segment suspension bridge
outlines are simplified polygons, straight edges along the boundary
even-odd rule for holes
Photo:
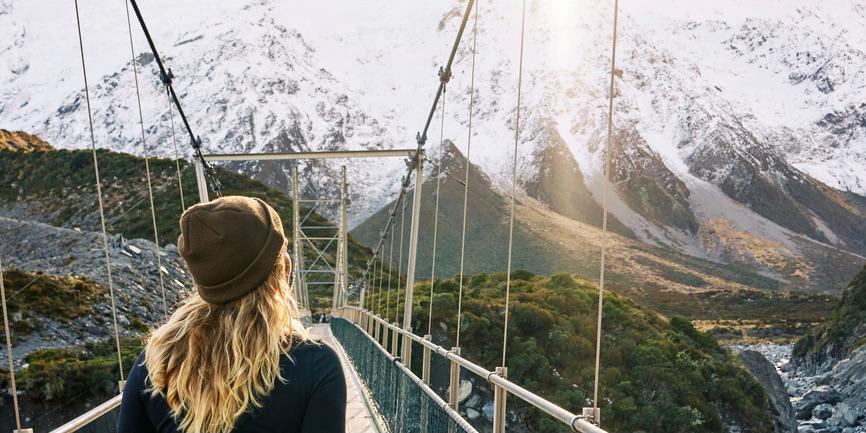
[[[384,432],[477,433],[476,428],[461,415],[459,389],[462,369],[489,384],[493,392],[492,432],[506,432],[508,396],[522,400],[573,431],[587,433],[604,433],[598,399],[608,204],[607,181],[604,185],[595,366],[592,406],[580,408],[564,408],[508,379],[507,350],[515,200],[517,193],[517,156],[520,132],[524,42],[527,6],[524,0],[521,21],[511,187],[503,337],[500,364],[489,369],[462,356],[460,340],[464,288],[463,271],[469,203],[469,164],[465,165],[457,307],[454,346],[445,347],[432,341],[433,302],[429,303],[428,318],[423,336],[416,332],[412,322],[413,299],[425,164],[433,163],[436,173],[435,214],[432,223],[434,252],[430,280],[431,301],[435,288],[440,172],[441,164],[429,160],[425,149],[429,129],[437,112],[441,115],[439,155],[444,141],[445,97],[455,57],[471,17],[472,23],[470,94],[465,158],[470,159],[475,93],[475,65],[478,30],[478,1],[468,0],[446,64],[440,68],[436,93],[422,129],[415,135],[416,146],[404,149],[250,154],[206,154],[185,113],[173,85],[173,72],[164,65],[135,0],[128,0],[126,10],[142,145],[153,229],[156,265],[166,318],[169,310],[161,268],[157,224],[140,93],[130,10],[130,4],[155,58],[168,103],[175,156],[179,157],[173,112],[177,111],[192,148],[199,203],[208,202],[211,194],[221,195],[220,184],[211,167],[213,162],[238,161],[334,159],[350,162],[362,158],[401,158],[407,161],[407,171],[400,181],[399,194],[360,277],[351,277],[348,264],[348,185],[344,165],[339,178],[339,197],[303,198],[297,168],[292,171],[291,193],[293,204],[292,254],[295,265],[293,283],[306,323],[310,323],[309,285],[323,284],[333,288],[329,324],[311,324],[313,335],[338,349],[349,389],[347,432]],[[125,383],[118,322],[100,175],[80,17],[76,0],[75,13],[101,227],[119,375],[117,384],[121,392]],[[22,423],[16,387],[11,336],[0,261],[0,286],[16,433],[33,432]],[[52,431],[58,433],[77,431],[118,409],[121,399],[119,394]],[[618,1],[614,0],[608,113],[608,147],[610,149],[616,72],[616,38]],[[336,205],[339,210],[335,226],[305,226],[308,215],[322,204]],[[431,367],[434,355],[449,366],[447,395],[441,396],[431,387]],[[389,318],[392,291],[396,291],[394,305],[400,306],[399,289],[390,287],[395,240],[399,234],[398,286],[405,285],[402,311]],[[406,269],[402,269],[405,219],[408,204],[410,212]],[[180,166],[178,162],[177,177],[182,207],[187,207],[181,186]],[[608,178],[611,152],[606,152],[604,175]],[[394,233],[399,213],[400,233]],[[309,205],[307,214],[303,216],[303,205]],[[309,264],[305,262],[307,256],[315,257]]]

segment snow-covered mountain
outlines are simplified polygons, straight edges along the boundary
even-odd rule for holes
[[[622,4],[619,31],[611,206],[617,231],[703,258],[746,265],[779,278],[802,272],[809,281],[818,260],[862,261],[866,251],[866,110],[863,99],[866,69],[866,7],[857,1],[670,1],[638,0]],[[192,123],[209,151],[244,152],[309,149],[412,147],[438,81],[436,73],[447,55],[466,2],[227,1],[201,2],[150,0],[140,4],[175,80]],[[523,192],[563,215],[592,224],[599,224],[606,132],[612,2],[597,0],[529,0],[518,174]],[[88,144],[72,5],[56,0],[16,2],[0,0],[0,126],[36,133],[60,146],[81,147]],[[480,2],[471,162],[505,191],[509,183],[514,129],[521,1]],[[124,2],[101,0],[81,5],[98,145],[141,154]],[[133,19],[133,34],[141,77],[148,149],[160,155],[172,155],[167,102],[145,42]],[[354,223],[358,223],[392,198],[404,169],[401,160],[350,162]],[[445,97],[444,135],[466,154],[472,29],[470,20]],[[338,162],[301,165],[309,194],[322,194],[332,190]],[[236,167],[285,187],[288,164],[256,163]],[[440,131],[437,119],[429,134],[433,160]],[[767,260],[766,249],[787,260]]]

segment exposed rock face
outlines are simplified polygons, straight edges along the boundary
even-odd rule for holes
[[[857,425],[859,416],[856,409],[843,402],[838,404],[835,408],[832,417],[827,421],[831,426],[846,427],[853,427]]]
[[[747,350],[740,353],[740,357],[743,363],[752,376],[761,384],[768,396],[775,423],[775,431],[779,433],[790,433],[795,431],[797,426],[796,423],[794,410],[786,392],[785,386],[781,378],[775,368],[761,353],[751,350]]]
[[[829,418],[833,415],[833,411],[834,409],[832,405],[827,403],[823,403],[815,407],[812,412],[812,416],[818,419],[825,420]]]
[[[0,217],[0,252],[4,267],[64,276],[73,275],[85,277],[107,288],[108,282],[105,265],[101,234]],[[120,333],[124,338],[143,334],[142,326],[151,327],[164,319],[162,294],[155,258],[154,244],[145,240],[125,240],[113,236],[108,244]],[[14,354],[17,362],[34,350],[51,347],[66,347],[101,340],[112,337],[110,299],[107,290],[101,299],[96,301],[91,312],[67,324],[52,317],[23,312],[25,318],[36,325],[29,335],[15,335]],[[161,257],[167,302],[169,311],[193,286],[175,246],[170,246],[161,250]],[[6,357],[3,351],[0,359],[5,363]]]
[[[814,410],[819,406],[826,404],[832,405],[838,403],[842,400],[842,395],[832,387],[828,385],[821,385],[804,394],[800,399],[795,401],[797,419],[811,419]]]

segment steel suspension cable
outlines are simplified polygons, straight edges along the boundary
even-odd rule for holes
[[[440,78],[444,75],[450,77],[451,75],[451,69],[471,11],[476,0],[468,0],[456,37],[452,45],[448,59],[445,66],[441,71],[440,76],[439,85],[429,112],[426,119],[422,132],[418,132],[416,136],[417,146],[416,152],[407,165],[407,173],[402,179],[400,192],[378,241],[377,247],[373,250],[378,251],[378,246],[382,244],[385,240],[385,234],[392,225],[395,224],[396,210],[404,198],[409,184],[412,173],[416,168],[421,159],[424,144],[426,143],[427,132],[432,121],[439,100],[444,90],[445,82]],[[373,256],[368,261],[364,271],[364,275],[370,272],[372,266],[372,262],[377,257]],[[134,0],[130,0],[135,7]]]
[[[432,326],[432,310],[435,280],[437,242],[438,230],[439,208],[440,198],[441,172],[443,157],[444,128],[445,116],[445,111],[446,93],[443,88],[442,102],[440,115],[441,115],[439,150],[439,160],[436,169],[436,191],[433,232],[432,251],[432,258],[430,284],[430,290],[428,314],[428,321],[427,334],[431,336]]]
[[[211,183],[212,187],[218,196],[221,197],[221,187],[212,167],[204,158],[201,151],[201,141],[199,137],[194,134],[174,88],[172,82],[172,76],[171,71],[166,69],[162,60],[158,52],[138,6],[136,0],[129,0],[132,6],[158,67],[160,71],[160,76],[163,82],[168,88],[171,99],[176,107],[181,118],[182,122],[186,129],[197,158],[205,169],[204,171],[207,178]]]
[[[471,58],[470,93],[468,121],[467,147],[465,157],[464,191],[460,249],[459,270],[457,324],[455,346],[459,348],[460,340],[462,313],[462,297],[464,285],[465,246],[468,210],[468,200],[470,176],[470,157],[475,94],[474,90],[477,42],[478,3],[476,1],[475,6],[473,25],[473,41]]]
[[[2,260],[0,260],[0,300],[2,300],[2,308],[7,356],[14,413],[16,425],[16,431],[22,431],[20,412],[17,395],[16,381],[14,367],[14,360],[10,329],[7,308],[7,298],[6,300]]]
[[[108,243],[108,235],[106,230],[104,208],[101,183],[93,124],[91,105],[89,95],[89,86],[87,78],[86,65],[78,4],[78,0],[74,0],[75,12],[78,37],[86,103],[87,108],[89,131],[95,178],[103,242],[103,249],[106,267],[110,298],[116,349],[118,362],[120,381],[122,385],[124,378],[124,372],[120,345],[119,332],[111,266]]]
[[[593,412],[597,411],[598,405],[601,341],[605,281],[605,269],[608,211],[608,190],[610,163],[613,140],[613,102],[615,89],[617,32],[618,20],[618,0],[614,0],[613,28],[612,33],[610,79],[608,101],[607,136],[607,146],[605,150],[605,161],[603,187],[603,212],[599,284],[596,343],[594,375],[593,406]],[[595,421],[600,424],[600,419]]]
[[[508,237],[506,282],[505,301],[505,310],[503,332],[502,355],[502,366],[506,367],[507,341],[509,314],[513,242],[514,215],[517,190],[517,173],[518,149],[520,134],[520,120],[523,72],[524,42],[526,11],[526,0],[523,0],[522,5],[519,64],[518,74],[517,97],[517,103],[515,121],[515,129],[512,168],[512,185],[510,209],[509,222],[509,233]]]
[[[175,156],[178,186],[181,205],[181,212],[184,212],[186,209],[184,197],[183,186],[180,165],[180,154],[178,150],[175,128],[173,118],[173,111],[170,91],[168,85],[165,85],[167,98],[172,138]]]
[[[167,299],[161,260],[160,247],[153,193],[152,182],[149,161],[149,153],[147,149],[145,138],[145,133],[137,67],[135,57],[135,52],[130,19],[128,2],[124,0],[128,29],[129,42],[135,87],[143,154],[145,163],[147,187],[153,230],[155,249],[157,272],[159,276],[159,280],[163,302],[164,316],[168,318],[168,310]]]

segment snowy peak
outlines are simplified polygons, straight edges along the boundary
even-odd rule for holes
[[[600,225],[605,154],[611,152],[610,198],[611,228],[622,234],[702,258],[744,265],[785,280],[782,263],[837,257],[859,262],[865,252],[866,108],[862,101],[866,65],[863,6],[855,1],[826,3],[812,0],[757,5],[745,0],[656,2],[637,0],[621,9],[611,149],[606,149],[612,5],[600,0],[553,0],[528,2],[519,131],[516,135],[521,2],[479,3],[478,23],[470,19],[447,89],[429,133],[428,158],[438,160],[433,138],[444,137],[449,175],[463,178],[459,152],[496,191],[510,191],[514,143],[517,134],[517,181],[522,193],[554,212],[582,223]],[[216,1],[198,14],[195,2],[154,0],[144,12],[169,67],[192,125],[212,152],[259,152],[410,147],[425,118],[466,3],[457,0],[451,4],[323,1],[316,2]],[[71,20],[59,0],[53,0],[62,12],[58,17],[42,15],[29,3],[2,3],[0,53],[0,121],[7,127],[37,133],[64,147],[84,147],[88,139],[75,40],[67,32]],[[82,6],[98,145],[129,152],[174,156],[170,111],[165,93],[138,29],[134,29],[135,57],[141,86],[146,145],[141,142],[132,70],[122,5]],[[228,165],[287,191],[291,167],[301,170],[304,196],[333,196],[340,164],[348,165],[353,207],[350,221],[356,226],[393,198],[406,167],[396,159],[323,162],[247,162]],[[777,261],[757,260],[745,250],[765,245],[787,252]],[[819,264],[803,274],[804,287],[827,275]],[[470,98],[473,102],[472,131],[468,131]],[[179,154],[189,147],[181,138]]]

